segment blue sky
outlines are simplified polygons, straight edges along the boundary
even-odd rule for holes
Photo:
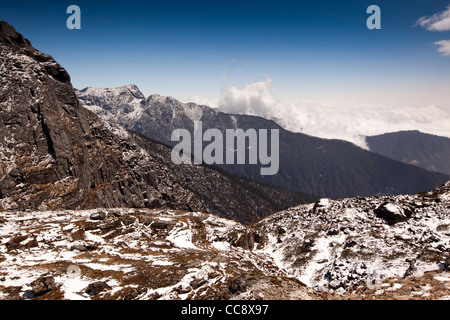
[[[423,27],[415,25],[419,18],[444,11],[450,4],[450,0],[389,1],[382,0],[248,1],[244,0],[210,1],[171,0],[163,1],[36,1],[2,0],[0,4],[0,18],[10,23],[40,50],[52,55],[70,73],[74,87],[113,87],[134,83],[147,95],[154,93],[173,96],[184,101],[194,96],[212,100],[219,99],[227,85],[242,89],[245,85],[270,80],[270,93],[279,100],[311,99],[332,99],[368,102],[406,104],[413,103],[434,104],[448,109],[450,78],[450,57],[439,53],[435,42],[450,39],[450,32],[430,31]],[[81,7],[82,30],[68,30],[66,9],[71,3]],[[375,4],[381,8],[381,30],[367,30],[367,6]]]
[[[53,55],[71,74],[75,87],[94,86],[107,87],[136,82],[146,94],[158,92],[183,98],[192,95],[212,97],[220,92],[225,74],[228,81],[236,85],[263,80],[269,75],[274,81],[273,89],[290,98],[295,98],[297,92],[329,90],[329,96],[335,91],[345,90],[345,86],[360,88],[365,82],[368,88],[396,85],[438,86],[449,78],[450,58],[439,56],[433,43],[440,40],[444,35],[413,26],[418,18],[444,10],[450,1],[368,1],[360,0],[338,1],[212,1],[94,1],[2,1],[0,5],[0,18],[12,24],[40,50]],[[382,29],[370,31],[366,27],[366,8],[371,4],[379,4],[382,14]],[[66,25],[66,8],[71,4],[79,5],[82,12],[82,30],[67,30]]]

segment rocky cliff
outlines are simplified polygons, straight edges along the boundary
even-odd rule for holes
[[[163,165],[155,163],[145,152],[126,137],[111,132],[95,115],[80,106],[70,81],[70,76],[52,57],[33,48],[29,42],[11,26],[4,22],[0,22],[0,119],[0,210],[13,209],[42,209],[108,207],[168,207],[187,210],[200,210],[204,209],[199,199],[191,192],[180,186],[171,176],[169,170]]]

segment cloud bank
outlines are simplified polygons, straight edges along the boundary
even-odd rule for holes
[[[356,103],[351,101],[329,100],[296,100],[284,101],[276,99],[269,90],[273,80],[269,79],[265,81],[248,84],[242,87],[225,86],[220,99],[212,101],[212,105],[227,113],[256,115],[275,120],[279,124],[286,129],[295,132],[300,132],[319,137],[331,139],[340,139],[349,141],[366,149],[365,136],[374,135],[403,130],[415,130],[450,137],[450,110],[441,109],[434,105],[422,106],[400,106]],[[209,104],[203,100],[203,104]]]

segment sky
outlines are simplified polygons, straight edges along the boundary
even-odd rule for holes
[[[70,73],[74,87],[115,87],[135,83],[146,96],[156,93],[174,97],[184,102],[191,101],[216,107],[226,112],[254,114],[276,119],[288,129],[328,138],[340,138],[364,145],[362,136],[401,130],[417,130],[450,137],[450,0],[417,0],[413,1],[359,0],[333,1],[329,0],[301,1],[196,0],[136,1],[37,1],[1,0],[0,5],[0,19],[10,23],[38,49],[53,56]],[[68,5],[78,5],[81,10],[81,30],[69,30],[65,24],[70,15],[66,12]],[[381,29],[369,30],[365,22],[371,15],[366,12],[369,5],[378,5],[381,11]]]

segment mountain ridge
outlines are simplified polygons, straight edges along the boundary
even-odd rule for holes
[[[446,174],[450,174],[450,138],[424,133],[417,130],[391,132],[380,135],[366,137],[366,141],[371,151],[402,162],[418,166],[430,171],[441,172]]]
[[[171,139],[172,131],[181,128],[193,133],[193,121],[201,120],[204,128],[217,128],[222,131],[229,129],[278,129],[280,133],[280,171],[275,176],[260,176],[258,165],[218,165],[223,169],[231,173],[268,183],[278,188],[318,195],[322,197],[339,198],[356,196],[415,193],[427,190],[437,186],[448,180],[448,175],[430,172],[415,166],[409,166],[397,161],[375,154],[342,140],[329,140],[287,131],[273,121],[255,116],[247,115],[227,114],[203,105],[201,106],[194,103],[183,103],[173,98],[152,95],[138,102],[129,96],[119,87],[115,89],[115,96],[121,96],[120,100],[110,96],[101,99],[105,92],[98,96],[77,91],[77,96],[86,108],[105,114],[105,119],[111,119],[138,133],[171,146],[175,144]],[[141,110],[140,117],[132,119],[122,111],[129,108]]]

